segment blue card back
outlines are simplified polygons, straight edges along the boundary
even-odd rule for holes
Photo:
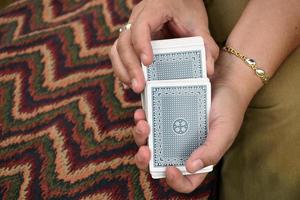
[[[201,57],[201,50],[195,50],[193,51],[174,52],[168,53],[164,53],[154,54],[153,63],[147,67],[147,81],[164,80],[182,79],[197,78],[202,78],[204,77],[203,73]]]
[[[154,167],[162,167],[174,165],[175,166],[184,166],[185,162],[194,150],[204,143],[207,135],[208,127],[207,123],[208,113],[207,99],[208,97],[208,85],[202,85],[178,86],[151,87],[152,109],[152,123],[154,160],[153,161]]]

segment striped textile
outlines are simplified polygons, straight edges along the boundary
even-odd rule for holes
[[[118,35],[118,28],[127,21],[133,6],[138,1],[130,0],[18,0],[0,12],[0,199],[101,199],[203,199],[214,198],[215,192],[216,174],[211,174],[197,190],[189,195],[179,194],[168,187],[164,180],[152,180],[147,172],[139,171],[134,164],[133,158],[138,149],[132,138],[133,122],[133,111],[140,106],[139,96],[128,90],[123,90],[119,81],[114,78],[110,62],[107,54],[111,46]]]

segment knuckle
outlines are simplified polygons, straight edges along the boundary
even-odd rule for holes
[[[137,63],[132,54],[128,51],[122,50],[122,47],[121,49],[120,47],[118,52],[120,56],[120,58],[124,66],[129,74],[133,76],[137,74],[138,72],[139,67],[138,69],[138,67],[139,63]]]
[[[115,53],[113,49],[113,47],[112,47],[109,52],[108,55],[111,61],[114,57],[114,53]]]
[[[133,66],[137,65],[132,61],[129,61],[131,60],[124,58],[126,59],[122,59],[122,61],[126,70],[131,77],[133,77],[137,75],[138,73],[138,69],[135,69],[137,68]]]
[[[211,156],[209,160],[209,161],[208,165],[212,165],[210,164],[214,165],[217,164],[220,159],[221,158],[223,154],[221,150],[218,148],[217,148],[213,154]]]
[[[182,187],[180,192],[183,193],[188,194],[192,192],[197,188],[193,186],[190,186],[188,188],[186,184],[186,187],[183,187]]]
[[[138,147],[140,147],[142,145],[138,139],[136,138],[135,137],[135,142]]]
[[[108,53],[108,54],[110,58],[110,59],[114,59],[113,58],[116,52],[117,39],[111,47],[109,52]]]
[[[218,58],[220,49],[219,48],[217,44],[213,41],[211,47],[210,46],[211,50],[211,53],[213,58],[216,59]]]
[[[139,159],[138,158],[138,154],[135,154],[134,159],[134,161],[138,168],[141,168],[141,163]]]
[[[139,116],[138,111],[137,109],[134,113],[135,126],[138,122],[139,120],[138,114]]]
[[[215,44],[212,48],[213,48],[212,51],[213,52],[212,55],[214,59],[217,59],[219,55],[219,51],[220,51],[219,47]]]
[[[145,134],[138,130],[136,130],[134,136],[135,136],[137,140],[142,141],[143,141],[148,137],[146,136],[145,135]]]
[[[146,143],[145,139],[141,137],[137,134],[134,134],[134,140],[137,146],[141,147],[142,145],[146,144]]]
[[[139,13],[143,6],[144,2],[145,1],[141,1],[141,2],[137,4],[137,5],[133,7],[132,11],[132,15],[134,15],[138,13]]]
[[[136,126],[142,128],[144,125],[145,127],[145,124],[143,120],[139,120],[141,121],[138,121]]]
[[[207,156],[206,157],[202,159],[202,161],[205,167],[206,166],[218,164],[216,163],[219,161],[223,154],[223,152],[221,148],[215,146],[212,148],[208,146],[212,146],[214,144],[208,143],[208,141],[203,145],[204,149],[205,147],[206,149],[203,154],[207,154]]]
[[[135,142],[138,147],[142,146],[142,142],[141,142],[136,138],[135,137]]]
[[[133,133],[134,138],[136,139],[138,136],[139,135],[140,135],[139,131],[137,127],[135,127]]]
[[[136,51],[138,52],[142,52],[144,48],[142,43],[136,42],[133,43]]]
[[[213,161],[215,161],[211,164],[216,164],[220,159],[223,155],[224,153],[224,152],[223,148],[217,146],[216,148],[215,146],[215,150],[212,157],[213,157]]]
[[[139,55],[144,49],[145,49],[143,40],[141,43],[141,37],[135,36],[133,36],[132,39],[132,43],[135,50]],[[135,33],[134,30],[133,33]]]
[[[128,67],[127,70],[128,68],[128,73],[133,77],[138,76],[139,73],[138,72],[139,69],[133,66],[136,66],[134,65],[136,64],[131,61],[127,60],[123,62],[125,63],[124,64]]]
[[[119,55],[122,50],[123,46],[123,41],[122,37],[120,37],[117,43],[115,49],[116,47],[117,53],[118,51]]]
[[[137,13],[139,9],[139,4],[137,4],[137,5],[133,7],[131,14],[131,16]]]
[[[186,189],[183,189],[182,193],[188,194],[192,192],[193,192],[194,189],[188,188],[184,188]]]
[[[112,46],[112,48],[110,49],[116,50],[117,45],[119,41],[119,39],[117,39]]]
[[[127,66],[129,71],[135,71],[137,67],[136,64],[136,63],[133,57],[135,55],[132,55],[128,52],[124,52],[124,54],[122,56],[123,59],[122,60],[126,66]]]
[[[194,191],[197,187],[193,186],[189,185],[191,184],[186,184],[180,183],[176,181],[172,180],[168,180],[167,178],[167,184],[176,191],[181,193],[188,194]]]
[[[126,53],[128,49],[129,43],[127,40],[128,40],[128,37],[125,37],[125,35],[127,31],[125,33],[121,33],[120,38],[119,36],[118,42],[116,46],[116,49],[117,51],[120,55]]]
[[[203,163],[205,167],[213,164],[213,166],[216,162],[216,158],[214,156],[210,156],[205,160],[204,159]]]

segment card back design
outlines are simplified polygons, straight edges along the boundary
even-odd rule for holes
[[[203,78],[203,73],[201,55],[201,50],[197,50],[197,51],[175,52],[170,53],[166,53],[154,54],[153,63],[147,67],[147,81],[162,80],[182,79],[195,78]]]
[[[178,86],[152,87],[151,91],[152,95],[152,119],[153,143],[154,167],[179,166],[184,166],[185,162],[194,150],[204,143],[206,138],[208,129],[207,122],[207,85],[191,85],[189,86]]]

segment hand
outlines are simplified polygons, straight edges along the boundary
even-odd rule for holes
[[[239,84],[233,81],[235,76],[241,74],[241,78],[245,74],[249,73],[250,77],[252,77],[251,71],[246,68],[240,68],[240,62],[235,66],[231,66],[232,62],[227,60],[233,57],[227,56],[221,56],[217,65],[215,75],[212,81],[212,103],[209,122],[210,127],[207,139],[205,143],[193,152],[189,159],[186,162],[186,167],[189,172],[193,173],[208,165],[215,165],[221,158],[232,144],[240,128],[246,108],[258,88],[254,90],[244,88],[244,89],[240,91]],[[140,148],[135,157],[136,165],[141,169],[146,169],[149,163],[151,154],[149,147],[146,144],[149,131],[149,126],[145,120],[145,115],[144,110],[140,109],[136,111],[134,116],[136,124],[134,135],[135,141]],[[199,186],[207,174],[200,174],[184,176],[174,167],[168,167],[166,173],[166,178],[168,185],[178,192],[187,193],[191,192]]]
[[[143,91],[145,82],[141,66],[141,62],[145,65],[149,65],[152,63],[153,55],[150,42],[152,38],[158,39],[172,36],[178,37],[199,36],[203,37],[206,49],[208,74],[212,76],[214,69],[214,62],[218,56],[219,49],[209,33],[207,14],[203,2],[198,0],[142,0],[133,10],[129,20],[132,25],[130,30],[123,31],[112,47],[110,53],[110,57],[113,67],[115,75],[125,84],[130,87],[136,92],[139,93]]]

